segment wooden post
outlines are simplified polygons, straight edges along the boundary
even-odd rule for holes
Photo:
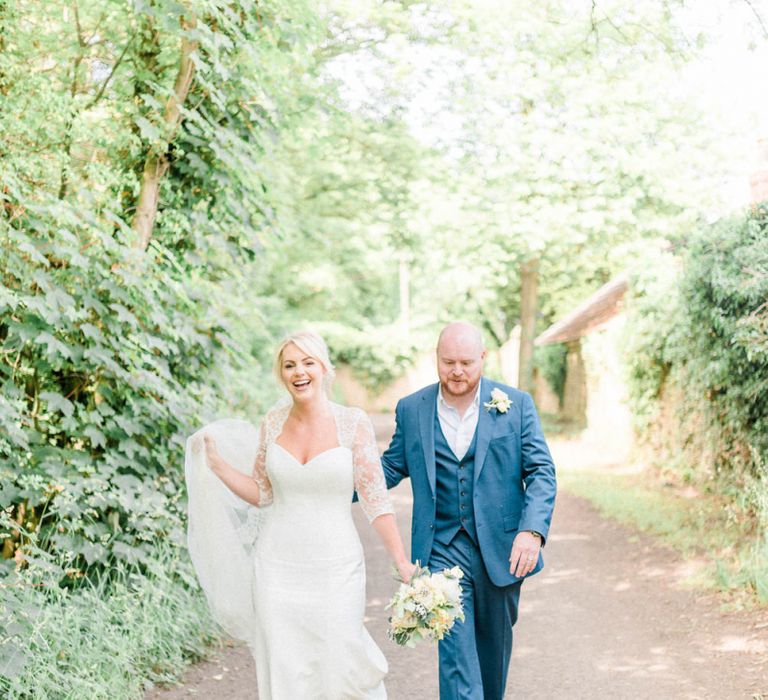
[[[538,293],[539,258],[532,258],[522,263],[520,268],[521,286],[520,321],[520,342],[518,374],[518,388],[527,392],[532,392],[534,387],[533,360]]]
[[[146,156],[136,211],[132,224],[133,230],[138,234],[135,246],[142,250],[146,249],[151,238],[159,202],[159,191],[162,179],[169,166],[167,149],[161,153],[152,148]],[[198,42],[190,40],[187,33],[182,39],[180,64],[173,92],[166,105],[163,120],[168,143],[171,142],[182,119],[180,109],[186,99],[193,81],[195,66],[190,55],[198,49]],[[194,15],[182,18],[182,27],[187,31],[196,28],[196,19]]]

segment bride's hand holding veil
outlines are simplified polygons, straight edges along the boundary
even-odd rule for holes
[[[203,437],[207,466],[218,476],[226,467],[226,463],[217,450],[215,439],[206,433]]]
[[[207,434],[203,434],[205,448],[206,462],[209,469],[236,495],[245,501],[256,506],[260,505],[260,490],[259,486],[254,478],[236,469],[225,460],[217,450],[214,438]]]

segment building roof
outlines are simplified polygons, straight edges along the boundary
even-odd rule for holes
[[[626,275],[620,275],[609,281],[567,315],[553,324],[535,339],[535,345],[542,345],[567,342],[578,339],[596,327],[606,322],[620,312],[624,295],[628,287],[628,279]]]

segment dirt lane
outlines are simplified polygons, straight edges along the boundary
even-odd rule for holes
[[[600,517],[586,501],[565,495],[559,501],[549,543],[546,548],[546,567],[542,574],[526,582],[516,634],[509,697],[532,698],[759,698],[768,697],[768,619],[766,614],[722,614],[717,600],[699,595],[680,584],[686,565],[673,552]]]
[[[679,699],[695,698],[768,700],[768,613],[721,613],[717,600],[685,589],[680,582],[686,566],[675,553],[611,521],[603,520],[586,501],[561,493],[545,553],[546,569],[523,586],[507,698],[620,698]],[[368,580],[368,627],[390,662],[387,690],[391,699],[437,698],[437,650],[424,646],[411,651],[398,648],[386,639],[386,603],[395,587],[384,550],[356,508],[355,516],[366,549]],[[145,700],[176,700],[192,697],[232,700],[256,699],[254,669],[247,651],[240,647],[223,650],[210,661],[190,669],[179,688],[149,691]],[[402,531],[409,534],[410,489],[407,483],[392,491]],[[379,437],[385,441],[391,421],[385,417],[376,420]],[[559,466],[567,468],[568,454],[558,455]]]

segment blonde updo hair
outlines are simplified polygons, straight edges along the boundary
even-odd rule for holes
[[[330,396],[332,383],[335,377],[335,369],[330,359],[327,346],[322,337],[311,331],[300,331],[286,335],[276,349],[273,366],[273,371],[279,383],[282,384],[282,358],[283,352],[287,345],[294,344],[303,352],[317,360],[326,372],[323,379],[323,387],[327,395]]]

